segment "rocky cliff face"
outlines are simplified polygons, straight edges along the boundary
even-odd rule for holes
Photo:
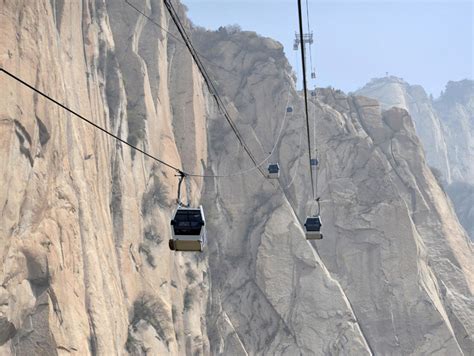
[[[204,254],[173,253],[167,248],[177,180],[173,172],[122,146],[0,74],[5,93],[0,100],[1,145],[0,252],[3,260],[0,317],[1,354],[258,354],[262,353],[309,354],[471,354],[474,349],[473,251],[446,198],[429,169],[408,112],[399,108],[384,112],[376,101],[321,89],[311,103],[312,140],[321,163],[317,174],[325,240],[309,244],[304,238],[300,222],[316,208],[311,201],[302,102],[280,44],[251,32],[195,32],[192,38],[200,52],[220,65],[207,64],[241,133],[259,161],[276,147],[270,161],[278,161],[283,169],[280,181],[265,180],[257,170],[226,178],[189,180],[190,199],[193,204],[204,203],[208,225],[209,245]],[[6,1],[0,13],[0,65],[108,129],[163,159],[197,173],[230,174],[253,166],[207,94],[201,79],[184,46],[127,5],[118,1],[70,2],[46,1],[33,2]],[[161,0],[134,4],[167,29],[169,23]],[[286,113],[286,106],[294,107],[293,113]]]
[[[388,109],[392,107],[399,107],[408,111],[413,119],[417,133],[425,147],[426,157],[429,164],[438,169],[443,173],[443,177],[448,183],[452,183],[451,170],[451,161],[448,156],[449,145],[446,141],[444,130],[441,120],[429,97],[421,86],[417,85],[411,85],[400,78],[392,76],[388,77],[374,79],[361,89],[357,91],[357,95],[361,95],[373,98],[379,101],[384,109]]]
[[[464,80],[457,82],[448,82],[446,89],[439,98],[434,101],[433,105],[437,112],[443,125],[445,139],[448,144],[448,158],[451,163],[452,177],[452,181],[465,182],[474,182],[474,81],[470,80]]]
[[[175,205],[176,179],[173,172],[126,148],[2,74],[1,121],[1,218],[0,226],[2,266],[1,310],[2,326],[1,351],[5,354],[122,354],[126,351],[137,354],[149,348],[154,354],[207,352],[208,348],[206,325],[200,315],[205,315],[207,292],[207,262],[192,255],[171,254],[167,245],[170,215]],[[166,34],[122,2],[5,1],[1,10],[1,65],[93,121],[164,160],[198,171],[207,159],[206,106],[200,78],[184,50],[169,42]],[[167,22],[161,1],[154,1],[146,11],[163,24]],[[198,202],[203,181],[192,181],[192,202]],[[187,138],[184,155],[182,141],[185,134]]]
[[[445,186],[455,207],[459,220],[473,240],[474,232],[470,212],[474,211],[474,201],[470,199],[461,199],[461,197],[469,197],[473,187],[474,174],[474,82],[470,80],[448,83],[446,89],[438,99],[428,98],[423,88],[418,85],[411,85],[399,78],[391,77],[374,79],[361,89],[357,91],[357,94],[377,99],[384,108],[399,107],[406,109],[410,114],[415,122],[416,130],[424,146],[428,163],[439,172],[440,183]]]
[[[464,80],[457,82],[448,82],[446,89],[440,97],[434,103],[434,107],[437,111],[442,121],[446,140],[449,144],[448,157],[451,164],[453,183],[447,187],[447,191],[453,203],[460,221],[470,236],[474,241],[474,127],[474,81],[470,80]]]

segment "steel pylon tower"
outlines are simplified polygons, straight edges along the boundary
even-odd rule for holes
[[[305,56],[305,60],[306,62],[306,57],[309,52],[311,51],[311,44],[313,44],[313,33],[312,31],[308,33],[303,33],[303,43],[301,43],[301,39],[300,34],[296,32],[294,41],[293,48],[296,52],[298,50],[300,45],[304,45],[305,47],[305,52],[304,50]],[[314,79],[316,78],[314,68],[311,68],[311,78]],[[306,45],[308,45],[308,50],[306,49]]]

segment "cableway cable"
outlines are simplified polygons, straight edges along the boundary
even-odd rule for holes
[[[284,115],[277,138],[275,139],[274,144],[267,158],[267,160],[272,156],[279,142],[283,132],[287,118],[291,115],[288,115],[287,109],[289,104],[290,98],[290,86],[289,84],[288,88],[286,104],[284,108]]]
[[[0,67],[0,72],[2,72],[23,85],[50,101],[77,117],[83,121],[91,125],[106,134],[110,136],[133,149],[141,153],[147,157],[169,168],[175,170],[179,174],[189,175],[180,169],[164,161],[133,145],[116,135],[102,127],[96,124],[82,115],[76,112],[68,107],[57,100],[46,94],[41,91],[5,69]]]
[[[231,177],[240,175],[248,173],[263,166],[272,156],[280,140],[286,122],[289,116],[286,110],[288,106],[290,97],[290,91],[291,87],[289,83],[288,89],[287,100],[286,105],[284,109],[284,117],[282,121],[278,135],[274,142],[274,144],[271,150],[267,156],[255,166],[251,167],[247,169],[232,173],[228,174],[205,176],[207,175],[198,175],[188,174],[189,176],[202,177],[211,177],[220,178]]]
[[[305,50],[303,32],[303,22],[302,11],[301,0],[297,0],[298,4],[298,10],[299,24],[301,48],[302,71],[304,99],[305,109],[306,125],[307,133],[308,149],[309,167],[313,199],[315,199],[315,195],[313,177],[313,173],[311,163],[311,149],[310,130],[308,110],[307,85],[306,77],[305,54],[304,52]]]

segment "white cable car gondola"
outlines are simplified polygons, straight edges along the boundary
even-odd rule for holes
[[[278,179],[280,176],[280,168],[278,163],[274,164],[269,164],[268,167],[268,178],[273,179]]]
[[[170,249],[176,251],[198,251],[202,252],[207,240],[204,213],[202,207],[197,208],[193,208],[178,206],[171,222],[172,230],[172,239],[168,241]]]
[[[317,216],[307,217],[304,225],[306,238],[308,240],[312,240],[321,239],[324,237],[323,236],[321,232],[321,227],[322,225],[320,216],[319,215]]]

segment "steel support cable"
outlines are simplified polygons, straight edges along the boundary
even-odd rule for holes
[[[290,98],[290,85],[288,85],[287,97],[286,104],[284,108],[284,116],[277,137],[274,142],[274,144],[266,160],[272,156],[280,140],[281,136],[283,132],[283,128],[285,127],[285,124],[289,115],[288,114],[287,109],[289,104]]]
[[[5,69],[0,67],[0,72],[2,72],[33,91],[50,101],[82,120],[122,143],[141,153],[147,157],[169,168],[174,170],[178,173],[188,175],[180,169],[164,161],[133,145],[123,139],[91,121],[80,114],[71,109],[57,100],[46,94],[41,91]]]
[[[284,117],[281,124],[278,136],[277,137],[272,148],[272,149],[266,157],[255,166],[241,171],[224,175],[217,175],[211,176],[216,178],[223,177],[230,177],[244,174],[259,168],[260,167],[268,161],[273,154],[276,148],[281,137],[282,132],[286,122],[289,115],[288,115],[286,110],[288,106],[290,97],[290,91],[291,87],[289,84],[288,89],[287,100],[286,105],[284,108]],[[204,177],[208,177],[206,176],[201,176]],[[195,175],[191,175],[189,176],[193,176]]]
[[[152,19],[151,17],[131,3],[127,0],[124,0],[124,2],[137,12],[146,18],[152,23],[156,26],[163,30],[165,32],[179,43],[185,46],[186,44],[185,42],[181,40],[178,36],[175,35],[166,28],[161,25]],[[218,68],[236,77],[240,78],[240,76],[239,76],[230,70],[216,63],[205,56],[198,52],[197,52],[200,56],[200,57],[204,59],[209,63]]]
[[[317,149],[316,140],[316,105],[314,105],[313,114],[313,143],[315,147],[314,152],[315,159],[317,160],[317,164],[313,167],[315,167],[315,194],[317,197],[318,193],[318,179],[319,173],[318,175],[319,166],[319,162],[317,153],[318,153]],[[316,198],[319,199],[319,198],[320,197]]]
[[[201,73],[206,84],[211,94],[214,98],[219,108],[228,122],[238,139],[240,143],[252,161],[254,165],[260,172],[266,179],[266,174],[262,171],[253,155],[246,144],[227,110],[223,102],[211,80],[203,64],[202,63],[198,54],[194,48],[189,37],[186,32],[184,27],[179,18],[178,14],[169,0],[164,0],[164,3],[170,15],[186,45],[198,68]]]
[[[295,172],[291,178],[288,184],[284,187],[281,187],[285,190],[287,190],[293,183],[295,179],[298,172],[299,167],[301,158],[301,148],[302,138],[303,132],[300,132],[299,142],[298,146],[299,152],[299,156],[296,161],[296,165]]]
[[[298,4],[299,27],[300,33],[301,49],[302,69],[303,83],[304,99],[305,109],[306,125],[307,133],[308,149],[309,167],[311,182],[312,191],[313,199],[315,199],[314,185],[313,178],[313,174],[311,166],[311,149],[309,120],[308,109],[307,86],[306,78],[305,55],[304,51],[305,51],[304,41],[303,34],[303,24],[302,11],[301,0],[297,0]]]

